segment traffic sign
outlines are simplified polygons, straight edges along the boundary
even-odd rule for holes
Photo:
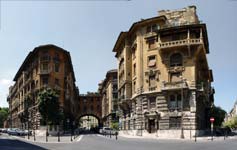
[[[211,117],[210,120],[211,124],[212,123],[215,121],[214,117]]]

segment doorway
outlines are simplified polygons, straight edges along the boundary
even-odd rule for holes
[[[148,132],[150,133],[154,133],[156,129],[155,128],[155,119],[149,119],[148,122]]]

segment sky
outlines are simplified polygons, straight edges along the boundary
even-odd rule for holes
[[[19,0],[6,0],[0,2],[0,93],[0,107],[9,106],[6,100],[9,86],[13,84],[12,80],[28,53],[38,46],[46,44],[54,44],[65,49],[70,52],[74,69],[76,80],[76,84],[79,88],[81,94],[91,91],[97,91],[98,83],[105,78],[106,71],[117,67],[117,63],[112,50],[118,36],[121,31],[127,31],[133,23],[140,20],[157,16],[157,11],[167,9],[180,9],[192,5],[196,5],[199,19],[206,23],[208,32],[210,53],[208,56],[209,68],[213,70],[215,94],[215,105],[220,106],[229,112],[237,98],[237,56],[237,50],[236,46],[237,40],[236,36],[237,32],[237,1],[233,0],[135,0],[128,1],[124,0],[83,0],[52,0],[41,0],[35,1],[27,0],[23,1]]]

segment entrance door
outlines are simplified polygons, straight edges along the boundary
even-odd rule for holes
[[[154,133],[155,131],[155,119],[149,119],[148,123],[150,123],[148,125],[149,133]]]

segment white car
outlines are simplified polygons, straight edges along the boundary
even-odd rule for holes
[[[104,133],[102,134],[106,134],[109,135],[107,134],[115,135],[117,131],[111,128],[107,127],[103,127],[102,132]]]

